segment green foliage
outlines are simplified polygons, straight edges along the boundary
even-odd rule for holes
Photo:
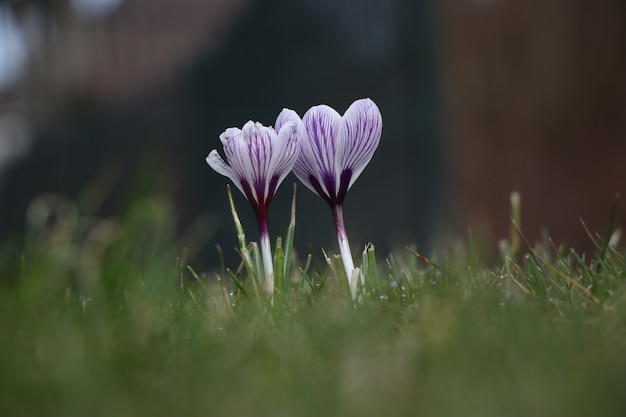
[[[531,247],[524,239],[519,252],[503,250],[500,260],[489,263],[476,246],[460,242],[428,258],[402,248],[382,259],[369,244],[361,255],[362,282],[356,302],[351,298],[339,256],[313,251],[303,258],[292,248],[294,221],[275,254],[278,288],[271,304],[261,294],[254,272],[259,260],[258,247],[243,240],[249,259],[245,264],[197,273],[175,241],[172,210],[164,200],[147,199],[137,202],[122,221],[88,219],[74,214],[57,218],[55,224],[32,222],[23,242],[6,242],[0,249],[0,415],[127,416],[147,415],[330,416],[430,415],[445,416],[620,416],[626,414],[626,325],[624,252],[596,237],[598,252],[589,256],[546,242]]]

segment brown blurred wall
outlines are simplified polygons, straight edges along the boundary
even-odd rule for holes
[[[616,223],[624,227],[626,218],[626,2],[619,0],[586,1],[582,0],[452,0],[443,4],[442,52],[445,120],[452,170],[451,198],[460,229],[472,227],[497,239],[507,236],[509,228],[509,193],[514,190],[521,191],[523,229],[529,240],[535,241],[544,227],[554,240],[585,250],[591,249],[591,243],[579,221],[581,217],[593,232],[605,233],[614,196],[621,192],[622,200],[618,209]]]

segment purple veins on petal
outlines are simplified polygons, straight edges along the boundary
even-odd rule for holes
[[[330,204],[341,204],[347,192],[371,159],[378,145],[382,131],[382,117],[376,104],[371,99],[363,99],[353,102],[343,117],[327,105],[313,106],[302,118],[307,134],[300,142],[300,154],[294,168],[294,173],[305,185],[323,198]],[[285,115],[285,117],[298,118],[294,111]]]
[[[336,162],[336,142],[341,126],[341,116],[331,107],[323,105],[313,107],[306,112],[302,120],[306,129],[307,134],[304,140],[300,142],[300,154],[294,168],[294,173],[308,188],[314,191],[324,198],[331,199],[338,188]],[[311,176],[317,180],[317,185],[310,181]]]
[[[275,124],[275,128],[276,132],[280,132],[283,126],[289,122],[295,122],[297,130],[304,129],[304,125],[301,119],[298,114],[294,111],[290,109],[284,108],[279,114],[276,120]]]
[[[345,142],[342,166],[352,171],[349,181],[348,190],[370,161],[374,153],[378,146],[382,132],[382,116],[376,104],[371,99],[362,99],[356,101],[349,107],[344,116]]]
[[[292,168],[298,155],[298,138],[295,122],[289,122],[284,124],[278,133],[272,127],[266,127],[259,123],[248,121],[241,130],[236,128],[228,128],[219,136],[223,145],[226,161],[221,158],[215,149],[206,158],[208,164],[217,172],[231,179],[239,189],[253,205],[257,212],[261,207],[265,213],[278,187]]]

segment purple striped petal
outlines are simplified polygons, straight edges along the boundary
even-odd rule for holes
[[[341,131],[342,117],[333,109],[325,104],[313,107],[306,112],[302,120],[306,129],[307,135],[305,139],[300,142],[300,154],[294,166],[294,173],[307,187],[329,202],[334,201],[337,197],[337,192],[339,188],[339,181],[337,177],[337,164],[336,157],[337,137]]]
[[[268,170],[268,175],[271,179],[270,183],[276,182],[275,188],[269,190],[270,194],[274,194],[278,186],[292,170],[299,153],[299,144],[298,146],[299,134],[298,127],[295,121],[289,121],[283,124],[279,130],[275,142],[274,140],[275,149],[272,156]]]
[[[347,192],[371,159],[379,143],[382,130],[382,116],[376,104],[371,99],[362,99],[354,102],[348,109],[343,117],[327,105],[313,106],[302,118],[307,135],[300,140],[300,154],[294,166],[294,173],[307,187],[315,192],[332,205],[342,204]],[[288,118],[294,118],[294,114],[288,112],[284,115],[280,114],[278,122]]]
[[[347,171],[351,173],[349,182],[347,188],[349,189],[368,164],[378,146],[382,132],[382,116],[378,108],[374,102],[368,98],[355,101],[347,110],[343,117],[343,127],[345,130],[345,135],[340,136],[345,140],[340,144],[342,154],[341,157],[342,174]]]
[[[308,142],[308,136],[307,129],[303,121],[297,113],[290,109],[284,108],[277,118],[275,128],[278,130],[286,123],[290,121],[295,122],[297,126],[299,141],[299,148],[301,153],[313,153]],[[315,188],[319,189],[319,182],[314,174],[312,179],[309,173],[316,169],[316,164],[310,165],[308,162],[310,158],[304,157],[299,157],[293,169],[294,173],[307,188],[316,193],[321,195],[325,193],[320,194]],[[317,187],[313,185],[314,181],[317,185]]]
[[[301,119],[298,114],[294,111],[290,109],[284,108],[279,114],[276,120],[275,129],[278,133],[281,129],[287,122],[292,121],[297,124],[299,129],[301,128],[304,129],[304,125]]]
[[[231,168],[222,158],[219,154],[217,150],[213,149],[209,154],[206,159],[206,161],[210,167],[220,174],[227,177],[233,181],[237,187],[243,194],[243,190],[240,183],[239,179],[234,174]]]
[[[278,133],[272,128],[250,121],[244,125],[242,130],[235,128],[226,129],[219,137],[223,145],[226,162],[221,158],[215,149],[206,158],[208,164],[217,172],[231,179],[237,187],[253,205],[256,211],[266,211],[278,187],[294,166],[299,150],[298,143],[297,124],[291,121],[284,124]]]

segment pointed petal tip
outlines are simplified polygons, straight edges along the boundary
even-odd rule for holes
[[[359,103],[359,102],[368,104],[372,104],[375,106],[377,106],[375,102],[369,97],[363,97],[365,98],[358,99],[353,102],[355,103]]]
[[[227,177],[232,178],[232,171],[231,167],[227,164],[219,154],[217,150],[213,149],[208,155],[205,160],[210,167],[218,173]]]
[[[330,115],[335,116],[335,115],[340,117],[341,116],[335,109],[328,105],[324,104],[321,104],[310,107],[304,115],[302,119],[304,120],[308,114],[310,118],[312,114]]]
[[[276,131],[273,127],[264,125],[260,122],[255,122],[250,120],[243,126],[242,133],[245,140],[249,140],[253,137],[264,137],[263,141],[271,141],[276,135]]]
[[[371,111],[378,117],[382,118],[379,107],[374,101],[369,98],[363,98],[354,101],[350,106],[346,112],[346,113],[351,109],[358,109],[366,111]]]
[[[206,161],[209,165],[211,164],[210,159],[214,157],[213,155],[218,153],[216,149],[212,149],[205,159]]]
[[[300,118],[297,112],[291,109],[287,108],[283,108],[279,114],[277,120],[282,118],[286,120],[299,119],[301,119]]]
[[[230,127],[220,134],[219,138],[223,145],[225,145],[231,140],[237,136],[242,133],[241,129],[234,127]]]
[[[297,140],[298,135],[294,135],[294,134],[298,129],[298,121],[294,120],[286,120],[280,127],[279,129],[277,126],[276,133],[280,135],[283,131],[287,132],[287,131],[291,132],[289,136],[295,136]]]
[[[283,108],[283,110],[279,114],[276,120],[275,127],[277,134],[281,130],[283,126],[289,122],[293,122],[297,124],[303,123],[300,116],[293,110],[287,108]]]

